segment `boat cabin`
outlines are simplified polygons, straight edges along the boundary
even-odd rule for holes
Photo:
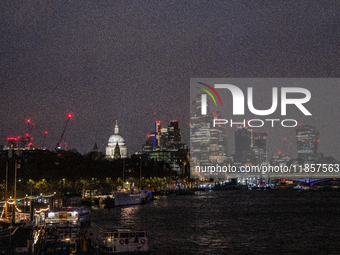
[[[148,251],[148,246],[147,231],[142,229],[120,228],[114,229],[116,228],[101,228],[99,232],[98,241],[99,250],[103,253],[109,253],[130,252],[147,253]]]

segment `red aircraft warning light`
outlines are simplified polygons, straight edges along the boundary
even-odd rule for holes
[[[30,123],[31,121],[31,119],[27,119],[27,123]]]
[[[72,114],[68,114],[68,118],[71,118],[72,116]]]

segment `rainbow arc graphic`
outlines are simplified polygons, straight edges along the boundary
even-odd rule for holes
[[[197,82],[197,83],[205,86],[211,90],[217,97],[222,107],[222,102],[220,97],[216,90],[211,86],[207,84],[201,82]],[[198,89],[202,90],[208,94],[213,100],[215,104],[216,107],[217,105],[216,101],[212,93],[206,89],[205,88],[197,87]]]

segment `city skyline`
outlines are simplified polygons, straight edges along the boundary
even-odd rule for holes
[[[277,130],[273,129],[269,133],[270,127],[262,128],[254,128],[252,132],[267,132],[269,140],[268,145],[268,156],[269,158],[274,155],[278,155],[280,154],[288,156],[292,159],[298,159],[298,149],[296,131],[302,124],[300,123],[296,128],[282,129],[281,127],[281,131],[283,130],[286,132],[275,132]],[[23,144],[24,143],[19,141],[20,139],[29,137],[29,139],[36,138],[32,131],[34,130],[35,122],[31,119],[27,119],[24,123],[23,128],[26,129],[26,133],[24,132],[18,132],[11,137],[8,137],[10,140],[6,141],[3,145],[8,145],[11,141],[11,139],[18,139],[18,144]],[[228,134],[227,143],[230,146],[227,146],[227,156],[235,156],[235,139],[231,132],[237,132],[237,125],[233,127],[227,127],[226,130]],[[37,143],[32,140],[34,148],[38,148],[42,147],[41,143],[45,144],[46,149],[53,151],[54,141],[50,144],[46,143],[46,138]],[[325,153],[323,150],[319,150],[318,153],[322,153],[324,156],[333,157],[337,160],[339,159],[338,155],[333,153],[333,155],[331,150]],[[127,155],[128,157],[136,152],[143,152],[144,142],[142,141],[138,141],[139,145],[139,149],[134,151],[130,151]],[[101,144],[99,142],[99,151],[105,154],[105,148],[107,147],[109,138]],[[71,149],[79,150],[77,148],[69,147],[69,144],[65,145],[63,143],[68,141],[62,140],[62,148],[66,150]],[[65,116],[66,125],[64,125],[64,128],[67,127],[68,121],[74,118],[69,113]],[[146,132],[144,141],[151,138],[150,134]],[[93,146],[84,152],[81,153],[85,154],[91,152],[93,148]],[[154,123],[150,122],[150,125],[158,122],[164,124],[165,121],[156,120]],[[169,120],[170,124],[174,122],[179,122],[176,120]],[[315,126],[316,129],[320,130],[323,127]],[[183,136],[185,142],[188,140],[188,137]],[[45,138],[49,135],[44,132],[44,138]],[[325,119],[318,119],[324,121],[330,121]],[[273,146],[274,141],[277,143],[276,146]],[[155,112],[153,118],[156,119],[156,114]],[[336,78],[331,81],[336,82]],[[110,136],[116,132],[114,130]],[[183,143],[186,144],[190,147],[189,143]],[[309,122],[309,124],[313,124],[313,122]],[[321,132],[321,140],[323,136]],[[98,145],[98,141],[94,141]],[[326,147],[330,147],[328,143]],[[66,130],[66,133],[71,131]],[[331,86],[329,83],[327,87]],[[228,104],[228,101],[224,102]],[[321,146],[321,149],[325,148]],[[17,137],[18,134],[21,135]],[[285,144],[282,146],[280,145]]]

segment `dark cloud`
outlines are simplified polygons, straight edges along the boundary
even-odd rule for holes
[[[74,115],[65,134],[65,141],[81,152],[89,152],[95,143],[104,144],[113,132],[115,120],[118,119],[121,133],[125,137],[131,153],[139,149],[152,128],[152,122],[158,118],[166,124],[172,119],[178,119],[186,142],[188,142],[189,100],[189,78],[194,77],[339,77],[339,3],[335,1],[286,1],[282,2],[262,1],[233,2],[229,1],[1,1],[0,6],[0,55],[0,95],[1,105],[0,144],[5,143],[7,135],[25,133],[25,119],[30,116],[36,125],[33,131],[36,144],[41,144],[45,129],[50,132],[46,142],[50,149],[54,148],[66,120],[66,115],[70,110]],[[335,101],[338,95],[329,95]]]

